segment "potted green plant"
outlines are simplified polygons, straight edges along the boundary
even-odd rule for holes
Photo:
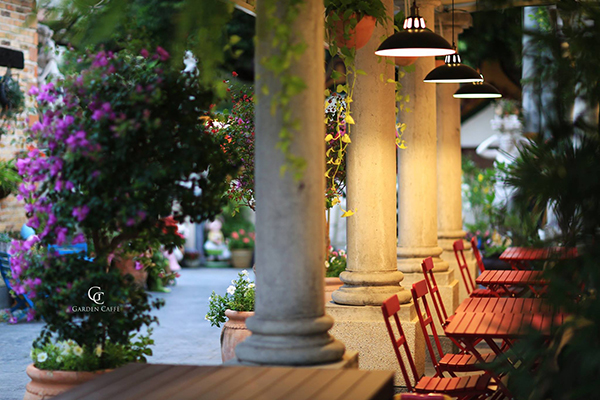
[[[379,0],[362,1],[344,0],[325,0],[326,29],[330,44],[334,42],[337,47],[353,48],[358,49],[364,46],[370,39],[377,23],[385,24],[387,16],[384,4]]]
[[[173,215],[173,222],[187,219],[197,222],[214,217],[226,202],[224,196],[230,176],[235,176],[235,170],[227,163],[218,138],[209,134],[202,120],[216,97],[211,90],[201,85],[193,74],[181,73],[179,64],[169,62],[169,54],[160,47],[154,51],[125,49],[115,53],[104,51],[83,54],[78,58],[83,70],[67,78],[57,86],[50,84],[29,91],[36,98],[41,117],[28,132],[28,141],[36,144],[21,154],[17,164],[23,183],[19,188],[19,199],[24,202],[29,226],[36,230],[38,236],[26,242],[12,241],[11,271],[16,293],[26,293],[34,300],[37,316],[43,318],[45,325],[33,348],[39,350],[52,343],[74,340],[88,360],[96,356],[96,348],[103,350],[96,362],[75,367],[58,363],[50,364],[37,360],[30,369],[37,372],[29,375],[37,386],[45,383],[37,378],[54,375],[55,371],[42,368],[106,370],[131,362],[143,362],[150,351],[150,333],[136,333],[158,321],[151,311],[162,305],[162,301],[153,299],[138,285],[134,284],[132,275],[120,272],[114,261],[136,250],[135,262],[143,269],[152,253],[144,251],[159,242],[168,248],[182,245],[183,241],[175,226],[163,217]],[[32,252],[36,242],[44,251],[37,255]],[[64,251],[64,246],[79,246],[79,251]]]
[[[255,241],[255,232],[247,232],[244,228],[231,233],[228,244],[231,251],[231,262],[234,267],[246,269],[251,268],[252,258]]]
[[[247,337],[251,335],[245,324],[246,319],[254,314],[255,292],[255,286],[254,282],[250,281],[249,274],[245,269],[238,274],[238,279],[233,281],[227,289],[225,296],[218,295],[213,291],[209,299],[209,311],[204,318],[210,322],[211,326],[220,327],[224,322],[221,338],[221,353],[223,362],[229,361],[235,357],[235,347]]]

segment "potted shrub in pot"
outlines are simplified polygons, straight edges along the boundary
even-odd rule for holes
[[[250,281],[249,274],[245,269],[238,274],[238,279],[233,281],[227,289],[225,296],[218,295],[213,291],[209,299],[209,311],[204,318],[214,326],[219,327],[224,323],[221,335],[221,348],[222,360],[224,363],[235,358],[235,347],[247,337],[251,335],[245,324],[246,319],[254,314],[255,292],[255,286],[254,282]]]
[[[229,247],[231,251],[231,262],[234,267],[237,268],[247,269],[252,267],[252,262],[255,240],[255,232],[247,232],[243,229],[232,232],[229,239]]]
[[[235,176],[235,171],[225,160],[221,141],[208,133],[200,118],[204,116],[216,97],[191,74],[182,74],[178,65],[171,63],[165,50],[157,48],[155,52],[126,50],[82,55],[80,60],[85,69],[56,86],[51,83],[30,92],[36,96],[41,116],[28,132],[30,145],[16,163],[24,182],[19,188],[19,199],[24,201],[29,226],[36,230],[37,237],[25,242],[12,241],[11,268],[15,291],[28,294],[34,300],[37,316],[43,318],[45,327],[33,346],[36,352],[52,344],[72,340],[83,351],[82,356],[98,361],[85,364],[88,371],[111,369],[130,362],[143,362],[151,344],[150,334],[134,334],[157,321],[150,311],[162,305],[162,301],[152,299],[128,274],[122,274],[114,260],[134,254],[134,260],[144,268],[151,264],[151,250],[158,242],[168,249],[184,244],[175,226],[163,217],[173,214],[174,221],[182,222],[186,217],[195,222],[213,218],[225,203],[228,176]],[[59,362],[48,364],[37,358],[33,367],[79,369]],[[84,248],[82,252],[60,252],[62,246],[76,244]],[[31,251],[37,246],[45,250],[39,253]],[[57,371],[47,370],[42,375],[52,375]],[[33,380],[40,374],[31,374]]]

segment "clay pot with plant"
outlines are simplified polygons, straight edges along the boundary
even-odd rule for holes
[[[209,311],[204,318],[210,322],[211,326],[219,327],[224,323],[221,335],[221,348],[222,360],[224,363],[235,358],[235,347],[247,337],[251,335],[245,324],[246,319],[254,315],[255,293],[255,284],[250,280],[248,271],[244,270],[239,273],[237,280],[232,281],[232,285],[228,287],[224,296],[218,295],[213,291],[209,299]]]
[[[365,46],[372,36],[376,24],[385,24],[387,16],[385,7],[381,0],[365,1],[360,2],[345,0],[325,0],[326,29],[330,45],[332,45],[338,48],[359,49]]]

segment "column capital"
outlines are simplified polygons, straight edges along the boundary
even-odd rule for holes
[[[447,11],[436,16],[438,21],[442,24],[444,30],[452,28],[453,23],[456,36],[472,26],[473,20],[471,14],[467,12],[454,12],[454,24],[452,21],[452,12]]]

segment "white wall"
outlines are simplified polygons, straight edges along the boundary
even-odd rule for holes
[[[491,128],[490,122],[494,116],[494,104],[490,103],[489,105],[466,121],[461,126],[461,148],[475,148],[482,142],[493,134],[494,132]]]

